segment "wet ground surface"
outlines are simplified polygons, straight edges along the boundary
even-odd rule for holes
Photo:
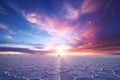
[[[43,56],[32,56],[34,57],[28,56],[17,56],[11,55],[3,56],[4,55],[0,56],[0,80],[120,80],[120,56],[77,56],[71,57],[73,56],[68,57],[64,57],[60,59],[57,58],[59,57]]]

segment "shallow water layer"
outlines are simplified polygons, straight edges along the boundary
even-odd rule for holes
[[[29,56],[23,55],[25,56],[19,55],[0,55],[0,80],[120,80],[120,56],[116,55],[106,56],[74,56],[70,55],[66,56],[62,56],[58,57],[59,56],[43,55],[33,55]]]

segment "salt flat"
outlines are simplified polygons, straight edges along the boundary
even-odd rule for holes
[[[0,80],[120,80],[120,56],[116,55],[103,56],[98,55],[100,56],[75,56],[69,55],[70,56],[65,56],[57,57],[59,56],[39,55],[28,56],[14,55],[0,55]]]

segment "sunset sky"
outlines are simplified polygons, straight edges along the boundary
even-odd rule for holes
[[[119,55],[120,53],[120,0],[0,0],[0,54],[50,54],[57,53],[57,51],[64,51],[64,53],[71,54],[115,54]]]

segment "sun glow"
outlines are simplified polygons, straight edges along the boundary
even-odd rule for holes
[[[62,44],[63,45],[56,46],[56,49],[55,49],[57,53],[57,55],[61,56],[62,54],[62,56],[67,54],[67,51],[66,50],[70,49],[70,46]]]

